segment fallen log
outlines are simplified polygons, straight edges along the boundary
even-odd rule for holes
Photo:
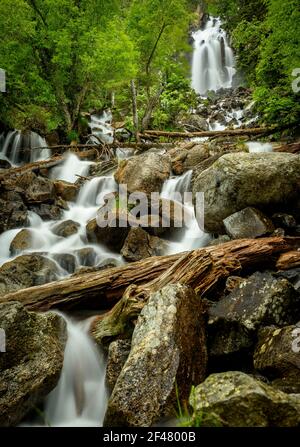
[[[155,138],[163,137],[174,138],[183,138],[206,137],[231,136],[242,136],[240,135],[254,136],[271,134],[277,131],[277,127],[270,127],[266,128],[260,128],[230,129],[219,131],[211,131],[189,132],[171,132],[163,131],[147,130],[143,132],[145,133],[138,135],[142,138],[152,137]]]
[[[291,153],[295,154],[300,153],[300,142],[295,142],[297,143],[286,144],[275,147],[274,147],[273,151],[276,152],[282,152]]]
[[[116,267],[99,272],[89,273],[43,285],[20,290],[0,297],[0,302],[19,301],[30,309],[44,311],[55,308],[65,310],[78,308],[93,309],[101,310],[110,308],[121,299],[126,289],[131,285],[130,293],[139,296],[143,300],[148,293],[170,283],[178,282],[189,285],[200,295],[212,290],[221,281],[226,279],[229,275],[240,272],[243,268],[258,267],[267,263],[269,268],[273,256],[275,264],[280,254],[300,247],[300,238],[271,237],[271,238],[236,240],[219,246],[203,248],[189,252],[174,255],[150,258],[120,267]],[[139,285],[144,287],[136,289]]]

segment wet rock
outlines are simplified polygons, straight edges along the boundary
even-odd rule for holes
[[[0,304],[0,316],[1,328],[5,330],[6,340],[6,352],[0,353],[0,426],[13,426],[18,424],[30,410],[34,409],[55,387],[59,379],[63,364],[65,343],[67,338],[65,321],[59,316],[53,313],[40,314],[26,311],[20,303],[10,302]]]
[[[8,160],[2,159],[0,157],[0,169],[10,169],[11,167],[11,165],[9,161]]]
[[[124,244],[126,238],[128,234],[130,229],[129,225],[123,227],[121,226],[119,217],[117,217],[116,224],[114,227],[112,223],[114,219],[113,217],[106,226],[102,228],[97,224],[97,220],[93,219],[87,223],[86,230],[87,238],[89,242],[102,244],[106,246],[112,250],[119,252]]]
[[[33,286],[41,285],[50,282],[57,280],[58,276],[58,269],[56,263],[43,256],[36,254],[29,254],[27,255],[20,256],[11,261],[4,264],[0,267],[0,294],[4,294]]]
[[[203,316],[203,304],[190,288],[179,284],[165,286],[161,291],[151,294],[148,303],[143,309],[139,317],[133,334],[131,352],[119,376],[108,404],[107,412],[105,417],[104,426],[151,426],[161,417],[167,415],[173,415],[176,408],[176,400],[175,383],[177,383],[180,399],[186,399],[188,395],[192,384],[201,382],[204,377],[207,359],[205,337],[205,328]]]
[[[60,180],[56,180],[55,182],[54,180],[54,186],[56,195],[67,201],[75,201],[76,198],[78,193],[78,186],[72,183]]]
[[[91,247],[84,247],[84,248],[74,251],[74,253],[78,260],[78,262],[81,266],[90,267],[94,266],[96,261],[97,255],[96,251]]]
[[[254,367],[263,374],[273,381],[272,384],[283,391],[289,393],[300,393],[300,326],[291,325],[282,328],[270,327],[262,329],[259,334],[259,341],[256,347],[254,355]]]
[[[274,230],[273,222],[260,211],[252,207],[248,207],[244,209],[227,217],[223,222],[227,233],[230,237],[234,239],[249,238],[254,238],[266,235],[272,233]]]
[[[177,125],[187,131],[190,132],[206,131],[209,130],[207,120],[204,118],[196,114],[186,114],[186,112],[183,116],[179,116],[177,120]]]
[[[150,256],[157,256],[162,255],[166,245],[159,237],[151,236],[145,231],[141,228],[131,228],[126,239],[121,251],[122,256],[128,261],[132,262],[141,260],[146,258]]]
[[[42,204],[38,206],[31,206],[30,209],[32,211],[39,215],[44,221],[55,220],[60,220],[62,217],[62,208],[56,205],[44,204]]]
[[[18,233],[12,241],[10,245],[10,252],[12,256],[16,255],[22,252],[23,251],[30,249],[30,248],[32,244],[32,235],[29,229],[23,229]]]
[[[283,326],[297,322],[300,316],[299,311],[300,304],[299,295],[293,287],[287,280],[282,278],[278,279],[267,272],[262,273],[257,272],[246,279],[228,295],[222,299],[213,307],[209,310],[211,323],[220,319],[228,321],[237,321],[250,331],[259,329],[260,327],[274,324],[278,326]]]
[[[10,192],[1,193],[0,204],[1,213],[0,216],[0,234],[5,231],[16,228],[20,228],[29,225],[28,213],[27,208],[23,203],[22,198],[20,194],[12,191],[8,191]]]
[[[294,208],[293,204],[299,193],[300,167],[300,156],[286,153],[266,153],[262,154],[254,153],[233,153],[222,156],[212,166],[201,173],[194,179],[193,188],[194,197],[197,192],[204,192],[205,208],[205,227],[208,232],[223,234],[224,230],[223,220],[234,213],[250,206],[264,211],[275,212]]]
[[[292,284],[294,288],[298,291],[300,290],[300,268],[295,268],[284,271],[281,271],[276,274],[276,276],[285,278]]]
[[[80,224],[71,220],[68,220],[54,226],[52,229],[52,231],[55,235],[66,238],[71,236],[77,233],[80,227]]]
[[[131,340],[117,340],[112,342],[109,346],[107,363],[106,374],[106,383],[110,391],[112,391],[115,385],[124,365],[126,362],[130,352],[131,348]]]
[[[192,418],[199,418],[201,414],[207,415],[206,419],[212,419],[212,425],[216,424],[232,427],[271,427],[278,426],[287,427],[298,426],[300,423],[300,396],[296,394],[294,395],[289,395],[266,384],[246,374],[236,371],[231,371],[211,375],[201,384],[196,387],[190,398],[190,404],[194,410]]]
[[[65,270],[69,273],[74,273],[74,272],[76,268],[76,259],[74,255],[66,253],[58,253],[52,255],[53,259],[59,264],[61,268]]]
[[[155,153],[147,153],[137,156],[135,156],[127,160],[123,160],[120,164],[115,174],[115,179],[118,183],[127,185],[128,191],[130,193],[138,191],[148,194],[152,192],[160,192],[164,181],[169,177],[171,169],[170,159],[168,156]]]

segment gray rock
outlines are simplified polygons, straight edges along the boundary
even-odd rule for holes
[[[117,340],[110,343],[108,351],[108,355],[106,373],[106,383],[110,391],[112,391],[115,385],[124,365],[126,362],[130,352],[131,348],[131,340]]]
[[[275,212],[289,207],[293,208],[293,202],[297,197],[299,193],[300,167],[300,156],[286,153],[266,153],[262,154],[232,153],[221,157],[209,168],[202,172],[194,179],[193,190],[194,198],[197,192],[203,192],[205,197],[205,227],[208,232],[223,234],[224,230],[223,220],[234,213],[250,206],[263,210],[267,208]]]
[[[249,207],[235,213],[223,220],[224,226],[228,235],[233,239],[250,238],[254,238],[272,233],[274,230],[273,222],[260,211],[251,207]]]
[[[211,323],[223,318],[228,321],[237,321],[249,330],[256,330],[263,326],[274,324],[278,326],[282,326],[295,323],[299,318],[299,295],[293,287],[287,280],[282,278],[278,279],[273,277],[270,273],[264,273],[256,272],[247,279],[242,282],[228,295],[219,301],[215,306],[210,309],[210,319]]]
[[[139,317],[133,334],[131,352],[120,374],[109,401],[104,426],[151,426],[161,417],[167,415],[173,415],[176,408],[176,397],[175,384],[177,383],[180,399],[186,399],[188,395],[192,384],[201,382],[204,378],[207,358],[205,338],[205,330],[202,301],[194,293],[192,289],[179,284],[165,286],[161,291],[151,294],[148,303],[143,309]]]
[[[27,413],[38,405],[57,384],[63,364],[65,342],[67,337],[65,321],[59,316],[53,313],[40,314],[26,311],[20,303],[11,302],[0,304],[0,324],[6,335],[6,352],[0,354],[0,426],[15,426],[25,417]]]
[[[97,255],[93,247],[86,247],[85,248],[79,249],[74,251],[74,255],[77,256],[78,262],[81,266],[87,267],[91,267],[95,266]]]
[[[0,234],[6,231],[14,228],[18,228],[25,227],[29,225],[28,213],[27,208],[23,202],[21,195],[19,193],[12,191],[1,193],[0,204],[1,213],[0,216]]]
[[[69,273],[74,273],[74,272],[76,268],[76,259],[74,255],[73,254],[65,253],[58,253],[52,255],[53,259],[59,264],[61,268],[65,270]]]
[[[218,423],[221,425],[232,427],[272,427],[276,426],[287,427],[299,426],[300,422],[300,395],[289,395],[266,384],[246,374],[236,371],[232,371],[210,375],[202,384],[197,386],[190,396],[190,404],[194,411],[192,416],[192,420],[199,418],[206,414],[206,420],[212,419],[213,424]]]

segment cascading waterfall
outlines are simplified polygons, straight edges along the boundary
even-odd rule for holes
[[[171,254],[192,250],[206,245],[210,241],[210,236],[202,231],[199,226],[196,217],[194,207],[192,201],[185,201],[183,207],[183,213],[185,217],[185,227],[176,240],[170,242],[168,252]],[[161,198],[172,200],[177,202],[179,197],[181,196],[181,202],[178,204],[183,204],[184,194],[191,191],[191,183],[193,171],[191,170],[180,176],[172,177],[165,181],[161,194]],[[178,192],[180,196],[178,197]]]
[[[229,45],[226,33],[221,27],[221,22],[219,18],[211,18],[205,23],[204,28],[193,33],[194,43],[194,51],[192,69],[192,86],[199,95],[204,95],[211,90],[216,91],[222,88],[231,88],[233,77],[235,73],[235,61],[233,52]]]
[[[113,143],[114,139],[114,130],[112,126],[112,115],[110,111],[103,111],[102,115],[91,115],[89,126],[91,130],[92,134],[89,140],[90,144],[99,144],[100,142],[109,144]]]
[[[63,370],[57,386],[48,396],[45,403],[45,410],[44,414],[46,423],[53,427],[68,427],[101,426],[103,421],[107,404],[107,391],[105,385],[105,371],[106,367],[103,354],[101,354],[88,334],[90,324],[90,320],[80,322],[76,322],[64,316],[67,322],[68,338],[65,350]]]
[[[15,130],[7,133],[6,135],[2,134],[0,138],[0,158],[9,161],[12,165],[17,166],[21,164],[37,161],[49,158],[51,155],[51,151],[47,147],[46,140],[36,133],[34,132],[22,132]]]

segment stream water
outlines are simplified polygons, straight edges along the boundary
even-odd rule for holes
[[[48,397],[45,404],[45,420],[52,426],[98,426],[102,424],[107,402],[107,393],[104,382],[105,372],[105,359],[96,348],[88,334],[89,320],[78,322],[64,316],[67,320],[68,338],[65,353],[63,370],[58,384]],[[40,253],[58,263],[57,255],[70,256],[74,258],[74,266],[66,269],[66,264],[57,264],[62,278],[82,266],[95,266],[112,259],[117,265],[124,262],[121,255],[111,252],[104,246],[88,243],[86,236],[86,225],[89,220],[95,217],[105,194],[116,191],[117,186],[112,173],[85,182],[78,195],[76,202],[68,204],[70,209],[65,210],[60,221],[44,221],[32,211],[29,216],[30,224],[29,230],[32,237],[31,248],[23,253],[30,252]],[[205,95],[208,90],[230,87],[235,71],[233,53],[228,43],[226,33],[222,30],[220,20],[212,18],[206,24],[204,28],[194,33],[195,44],[192,73],[192,85],[199,94]],[[0,158],[7,160],[14,165],[49,157],[51,151],[44,149],[47,143],[34,132],[24,135],[17,131],[13,131],[0,136]],[[169,244],[169,253],[181,252],[204,246],[209,242],[209,236],[201,231],[195,217],[193,203],[187,202],[184,206],[189,219],[188,227],[179,233],[176,239],[172,239]],[[79,176],[87,176],[93,162],[83,161],[73,154],[68,154],[63,164],[52,169],[52,178],[75,182]],[[90,142],[98,144],[99,140],[112,143],[113,135],[111,124],[112,117],[109,111],[101,115],[92,115],[90,123],[91,133]],[[164,183],[161,193],[162,198],[177,200],[176,194],[191,191],[192,170],[180,176],[172,176]],[[21,229],[12,229],[0,235],[0,265],[15,258],[10,254],[10,244]],[[59,237],[53,233],[54,227],[67,220],[72,220],[79,225],[77,233],[67,238]],[[272,145],[253,142],[248,144],[249,152],[264,152],[272,150]],[[131,151],[116,149],[116,156],[121,159],[126,158]],[[90,249],[89,261],[80,254],[82,249]],[[24,153],[23,148],[40,148]],[[211,128],[218,128],[215,123]]]

